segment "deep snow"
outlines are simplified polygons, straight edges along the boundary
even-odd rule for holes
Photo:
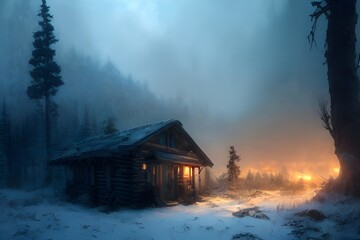
[[[188,206],[180,205],[166,208],[124,209],[109,213],[102,212],[99,208],[90,208],[65,202],[51,190],[47,189],[30,192],[4,189],[0,189],[0,239],[128,239],[151,240],[184,239],[188,240],[195,239],[232,239],[235,234],[244,233],[251,233],[262,239],[307,239],[312,236],[321,239],[360,239],[359,231],[360,209],[359,203],[352,199],[333,196],[331,200],[327,200],[323,203],[307,200],[311,198],[314,193],[310,192],[303,194],[283,196],[280,191],[269,192],[255,198],[238,200],[221,197],[209,197],[204,199],[205,201]],[[240,218],[234,217],[232,213],[250,206],[258,206],[271,220],[266,220],[249,217]],[[305,217],[298,216],[294,213],[311,208],[322,210],[328,218],[320,223]]]

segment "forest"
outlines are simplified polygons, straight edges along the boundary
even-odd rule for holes
[[[51,139],[51,154],[52,158],[77,142],[86,138],[104,133],[109,121],[114,123],[117,129],[122,129],[144,123],[165,119],[176,118],[181,115],[185,119],[188,113],[186,106],[174,100],[163,102],[150,92],[146,86],[135,81],[131,75],[125,75],[113,65],[110,61],[100,62],[78,52],[73,47],[65,52],[57,51],[56,57],[58,62],[61,62],[61,75],[65,82],[56,96],[56,103],[58,110],[58,116],[52,116]],[[0,39],[3,53],[6,58],[2,58],[1,71],[1,112],[0,123],[2,164],[6,164],[3,169],[9,168],[8,179],[3,179],[1,184],[13,187],[37,188],[43,186],[45,179],[46,164],[44,116],[44,103],[40,100],[31,101],[26,93],[27,88],[30,84],[30,77],[29,72],[31,68],[29,63],[32,47],[33,24],[36,24],[39,19],[31,6],[31,2],[16,1],[13,7],[16,14],[2,14],[1,25],[5,37]]]
[[[53,0],[1,0],[0,5],[0,142],[0,209],[0,239],[58,239],[61,230],[67,239],[198,239],[359,239],[360,189],[360,108],[358,70],[360,66],[358,16],[360,9],[356,0],[318,0],[314,1],[262,0],[230,2],[182,1],[172,3],[156,0],[152,2],[108,0],[102,3],[92,0],[57,1]]]

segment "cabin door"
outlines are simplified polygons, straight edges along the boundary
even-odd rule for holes
[[[179,167],[175,165],[170,165],[170,164],[164,167],[167,169],[166,180],[165,178],[166,184],[166,200],[170,201],[174,201],[177,200],[177,196],[178,180],[178,169]]]

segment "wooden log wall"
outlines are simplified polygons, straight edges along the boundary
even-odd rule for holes
[[[161,161],[157,162],[154,158],[154,156],[150,150],[142,148],[135,152],[129,153],[125,155],[115,155],[111,157],[101,158],[95,158],[90,161],[85,161],[83,165],[72,166],[73,172],[83,176],[75,176],[74,179],[84,179],[79,184],[83,184],[89,187],[89,192],[95,202],[102,205],[127,206],[142,206],[165,201],[174,201],[177,199],[191,199],[199,189],[202,183],[198,182],[198,170],[193,166],[187,166],[189,170],[188,176],[184,177],[184,165],[175,164]],[[142,166],[146,163],[146,169]]]
[[[95,183],[95,190],[94,195],[95,193],[94,199],[97,203],[102,204],[106,204],[107,202],[106,180],[106,167],[105,162],[100,162],[100,161],[95,165],[94,169]]]
[[[113,194],[114,200],[114,204],[119,205],[128,205],[132,202],[131,197],[132,177],[133,173],[132,168],[133,165],[132,160],[132,156],[122,156],[124,157],[114,158],[112,162],[111,183],[111,189]]]
[[[110,195],[110,201],[117,205],[144,205],[149,199],[149,191],[151,190],[147,181],[147,177],[148,165],[146,170],[142,170],[142,164],[146,162],[145,157],[146,151],[124,156],[118,157],[114,157],[111,162],[111,166],[110,183],[110,194],[108,191],[108,195]]]
[[[148,202],[153,200],[151,195],[153,190],[147,180],[147,172],[150,171],[148,162],[144,171],[142,168],[142,164],[148,161],[142,156],[139,156],[135,158],[133,160],[133,177],[132,196],[132,200],[137,203],[141,205],[145,205]]]

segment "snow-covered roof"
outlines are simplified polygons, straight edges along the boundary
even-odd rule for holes
[[[98,136],[88,138],[76,144],[73,148],[66,152],[62,155],[57,158],[62,159],[68,158],[95,153],[101,151],[101,152],[115,150],[127,150],[137,146],[152,137],[156,133],[166,128],[176,125],[182,126],[181,122],[177,120],[166,120],[168,121],[163,121],[121,131],[117,131],[111,134],[106,134]]]
[[[54,160],[50,161],[50,164],[62,163],[65,161],[72,161],[70,160],[97,156],[107,156],[107,154],[117,152],[115,153],[127,152],[146,142],[157,134],[165,130],[174,126],[178,126],[182,130],[182,123],[177,120],[168,120],[129,129],[115,132],[111,134],[106,134],[94,137],[88,138],[74,145],[75,146]],[[203,151],[199,148],[192,138],[183,129],[183,133],[186,135],[197,150],[201,157],[206,163],[206,165],[212,166],[213,164]]]

